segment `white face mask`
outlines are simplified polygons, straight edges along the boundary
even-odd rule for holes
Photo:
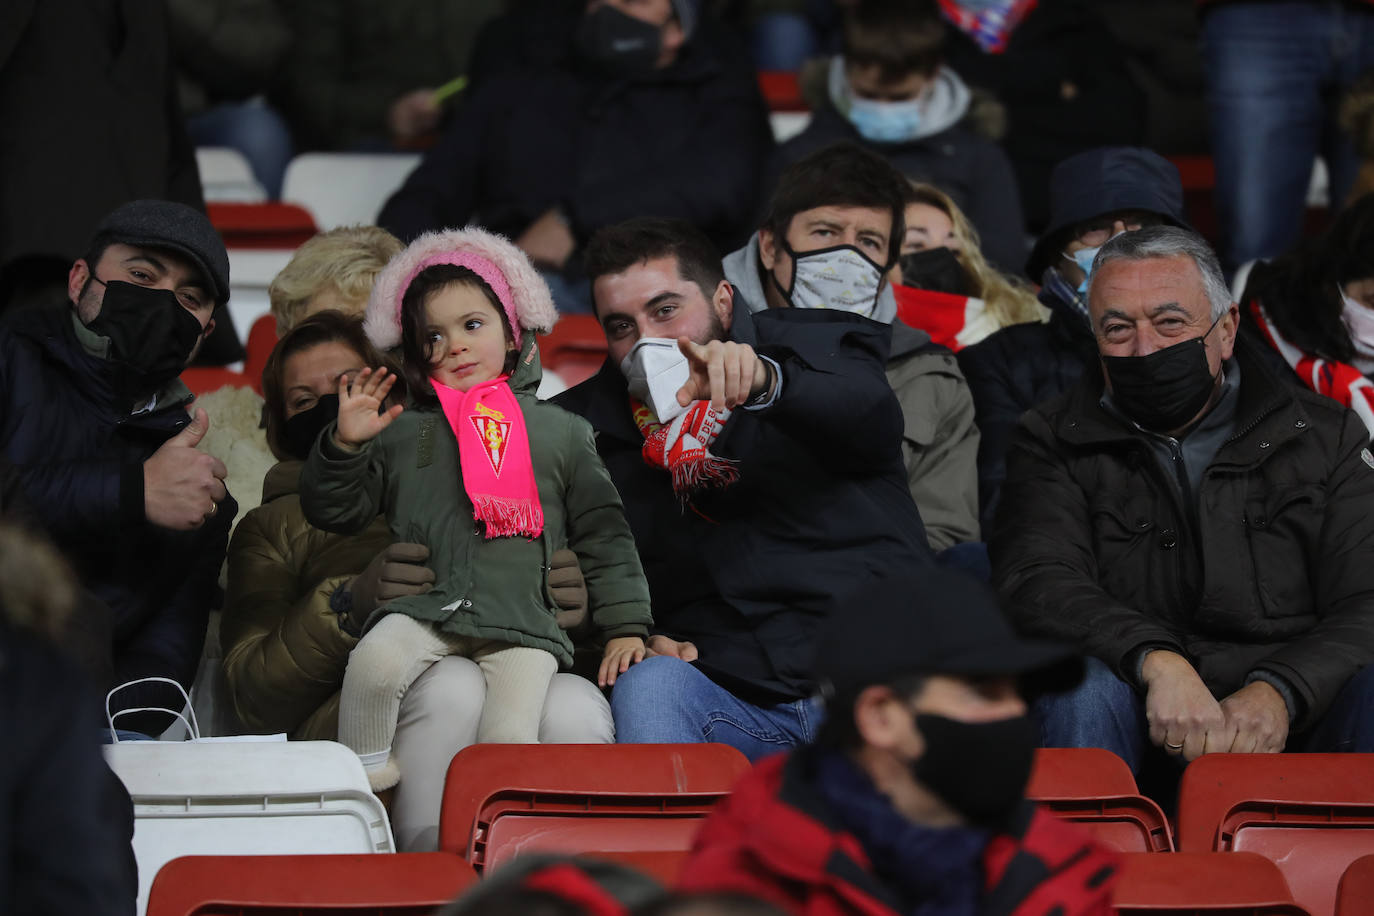
[[[690,377],[690,370],[686,356],[681,351],[675,339],[641,338],[619,365],[627,381],[630,395],[646,404],[660,422],[667,423],[688,409],[677,403],[677,393]]]
[[[1356,368],[1366,375],[1374,374],[1374,310],[1345,294],[1342,289],[1343,309],[1343,320],[1350,334],[1356,353],[1354,361]]]
[[[793,308],[823,308],[848,312],[872,318],[884,271],[852,245],[797,254],[783,241],[782,246],[793,259],[793,278],[791,291],[778,287]]]

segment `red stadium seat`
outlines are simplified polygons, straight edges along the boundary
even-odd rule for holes
[[[1141,795],[1126,763],[1113,753],[1100,749],[1039,749],[1026,796],[1040,803],[1058,818],[1078,824],[1101,843],[1123,852],[1164,852],[1173,850],[1173,840],[1166,816],[1156,803]]]
[[[1341,873],[1359,857],[1374,852],[1374,754],[1211,754],[1197,759],[1185,770],[1180,789],[1178,836],[1182,851],[1252,851],[1278,863],[1297,901],[1314,914],[1332,914]]]
[[[187,856],[170,860],[158,871],[151,888],[146,916],[279,916],[284,912],[297,916],[421,916],[432,913],[478,881],[474,870],[459,857],[445,853],[404,853],[396,854],[223,856]]]
[[[194,367],[183,370],[180,376],[181,381],[197,396],[203,395],[225,386],[251,387],[251,381],[248,375],[222,367]]]
[[[454,757],[448,771],[440,821],[440,849],[462,855],[480,872],[531,850],[583,854],[656,853],[653,872],[663,873],[667,859],[660,854],[686,852],[702,820],[715,802],[726,795],[750,764],[737,750],[721,744],[565,745],[486,745],[467,746]]]
[[[604,363],[608,350],[604,331],[595,317],[590,315],[566,315],[561,317],[551,332],[539,339],[542,368],[554,370],[570,388],[596,374]]]
[[[771,111],[807,111],[809,107],[802,96],[797,72],[789,71],[758,71],[757,78],[760,89]]]
[[[676,885],[690,852],[690,850],[677,850],[625,851],[613,852],[598,852],[586,854],[585,858],[607,861],[634,869],[655,879],[666,887],[672,887]]]
[[[262,395],[262,372],[277,341],[276,319],[270,313],[259,317],[255,320],[249,333],[245,348],[246,354],[243,372],[256,392]]]
[[[213,225],[219,232],[227,248],[294,249],[318,232],[313,218],[308,211],[297,204],[274,203],[208,203],[207,212]]]
[[[1335,916],[1366,916],[1374,906],[1374,855],[1367,855],[1355,860],[1346,870],[1342,876],[1338,886],[1335,909]]]
[[[1310,916],[1307,910],[1295,903],[1279,869],[1264,857],[1250,853],[1174,853],[1167,855],[1132,853],[1124,856],[1120,878],[1114,897],[1114,907],[1118,916],[1145,916],[1149,914],[1226,914],[1230,916]]]

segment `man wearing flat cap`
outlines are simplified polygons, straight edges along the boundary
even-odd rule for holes
[[[697,836],[682,887],[751,893],[793,912],[849,914],[965,913],[1106,915],[1116,872],[1116,856],[1024,799],[1038,736],[1021,693],[1071,685],[1081,675],[1081,662],[1061,644],[1020,639],[1010,630],[990,589],[964,574],[938,569],[897,574],[867,586],[849,602],[850,611],[829,621],[815,668],[829,683],[826,721],[814,744],[760,762],[714,811]]]
[[[238,507],[224,488],[225,466],[195,448],[210,425],[204,410],[187,413],[193,395],[177,378],[214,328],[214,313],[229,298],[228,257],[221,239],[203,214],[179,203],[143,199],[119,206],[102,221],[84,256],[73,263],[68,278],[69,309],[32,309],[12,313],[0,328],[0,450],[12,464],[35,515],[70,560],[88,597],[70,635],[70,648],[87,661],[101,689],[143,677],[169,677],[188,689],[195,675],[229,529]],[[118,693],[115,708],[183,705],[176,691],[157,685]],[[115,727],[156,734],[166,722],[148,714],[120,719]]]

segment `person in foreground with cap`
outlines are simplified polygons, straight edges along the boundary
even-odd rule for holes
[[[99,226],[86,254],[72,265],[68,279],[69,310],[35,309],[12,313],[0,329],[0,449],[16,470],[35,515],[75,567],[88,596],[69,636],[104,688],[148,676],[171,678],[189,690],[197,667],[230,524],[238,508],[224,487],[225,466],[196,448],[210,422],[202,409],[188,415],[192,394],[177,378],[213,329],[215,310],[229,298],[228,259],[221,239],[203,214],[179,203],[143,199],[117,207]],[[157,706],[179,709],[184,703],[173,689],[158,685],[120,692],[117,708]],[[145,715],[118,720],[117,727],[148,733],[162,731],[163,717]]]
[[[1374,751],[1374,464],[1366,428],[1356,413],[1271,371],[1249,340],[1236,341],[1238,315],[1214,253],[1193,232],[1158,225],[1121,235],[1105,243],[1093,262],[1088,303],[1106,382],[1088,378],[1067,393],[1027,413],[1011,441],[1003,496],[990,541],[993,576],[1015,623],[1026,633],[1074,641],[1089,657],[1085,681],[1073,691],[1043,698],[1038,706],[1045,747],[1103,747],[1120,755],[1138,775],[1149,759],[1176,775],[1159,753],[1189,761],[1211,752]]]
[[[1064,687],[1081,675],[1081,663],[1066,645],[1020,639],[1009,628],[990,589],[962,573],[938,569],[894,572],[851,595],[846,612],[831,619],[818,643],[817,673],[829,686],[826,721],[813,744],[759,763],[705,821],[682,873],[682,888],[743,891],[807,914],[1107,914],[1117,868],[1115,855],[1023,798],[1038,741],[1022,691]]]
[[[1182,212],[1183,192],[1176,167],[1150,150],[1132,147],[1105,147],[1084,152],[1061,161],[1051,176],[1051,221],[1026,262],[1026,274],[1041,286],[1040,301],[1051,310],[1048,323],[1017,324],[959,352],[958,360],[972,392],[981,439],[978,454],[980,517],[985,534],[993,519],[1005,473],[1005,459],[1009,438],[1023,412],[1071,388],[1084,374],[1099,377],[1096,347],[1088,320],[1086,290],[1093,257],[1104,242],[1120,233],[1160,224],[1186,226]]]

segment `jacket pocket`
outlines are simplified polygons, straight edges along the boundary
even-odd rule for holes
[[[1251,566],[1250,570],[1260,611],[1265,618],[1287,618],[1310,616],[1313,612],[1312,580],[1310,572],[1319,558],[1314,555],[1319,541],[1323,512],[1323,492],[1319,486],[1298,486],[1280,487],[1246,501],[1244,519]]]
[[[1139,596],[1142,592],[1141,583],[1155,571],[1154,552],[1159,536],[1155,507],[1144,499],[1128,499],[1124,504],[1120,502],[1102,503],[1090,507],[1099,583],[1109,593],[1123,601]]]

